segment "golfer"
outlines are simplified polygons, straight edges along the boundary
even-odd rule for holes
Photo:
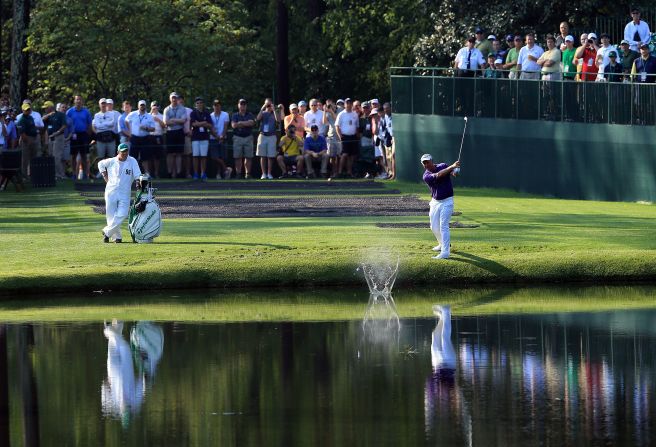
[[[432,199],[430,203],[430,210],[429,214],[430,222],[430,227],[438,242],[437,246],[432,249],[440,254],[432,257],[434,259],[447,259],[450,255],[450,235],[449,224],[453,211],[453,189],[450,176],[456,176],[457,172],[455,169],[460,167],[460,162],[458,161],[449,166],[445,163],[435,164],[430,154],[423,154],[420,160],[426,170],[423,175],[423,179],[431,191]]]
[[[120,227],[123,221],[128,215],[130,200],[131,186],[133,181],[139,178],[141,172],[138,163],[136,159],[128,155],[129,146],[123,143],[118,146],[116,157],[105,159],[98,163],[98,168],[106,183],[105,195],[107,224],[102,231],[103,235],[103,242],[108,243],[113,236],[116,243],[121,243],[122,239]]]

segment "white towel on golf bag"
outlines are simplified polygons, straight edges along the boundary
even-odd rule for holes
[[[159,206],[154,199],[150,199],[147,203],[144,211],[137,214],[134,220],[129,225],[130,232],[134,239],[138,243],[150,243],[156,237],[160,235],[161,229],[161,212]]]

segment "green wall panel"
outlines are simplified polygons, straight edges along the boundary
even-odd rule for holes
[[[459,186],[505,188],[555,197],[615,201],[656,201],[656,129],[652,126],[636,126],[477,118],[469,118],[462,156],[462,174],[457,181]],[[394,113],[394,126],[398,179],[410,181],[421,181],[422,167],[419,162],[421,153],[431,153],[435,159],[451,163],[457,159],[464,123],[461,117],[418,115]]]

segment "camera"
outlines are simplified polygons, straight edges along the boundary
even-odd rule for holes
[[[593,44],[594,42],[594,40],[592,39],[588,39],[587,42],[589,44]]]

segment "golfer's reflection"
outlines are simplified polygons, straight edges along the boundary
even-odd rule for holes
[[[112,320],[111,324],[105,323],[104,328],[104,334],[108,341],[107,370],[107,378],[103,383],[101,389],[101,400],[104,414],[121,419],[124,424],[128,424],[131,416],[139,411],[144,398],[146,381],[151,380],[163,350],[163,334],[160,328],[149,323],[139,323],[132,329],[131,338],[138,367],[138,373],[135,369],[131,347],[123,336],[123,321]]]
[[[438,322],[432,334],[431,353],[433,372],[441,376],[450,376],[452,380],[456,367],[456,354],[451,339],[451,313],[450,306],[444,306],[436,305],[432,307],[434,313],[438,318]]]
[[[455,376],[457,361],[456,353],[451,340],[451,307],[435,305],[432,312],[437,316],[438,322],[432,333],[431,350],[432,374],[426,383],[425,394],[425,424],[426,434],[430,437],[436,437],[444,440],[463,435],[468,439],[471,433],[471,419],[468,406],[461,391],[456,385]],[[463,433],[454,433],[453,428],[456,421],[458,426],[463,427]]]

